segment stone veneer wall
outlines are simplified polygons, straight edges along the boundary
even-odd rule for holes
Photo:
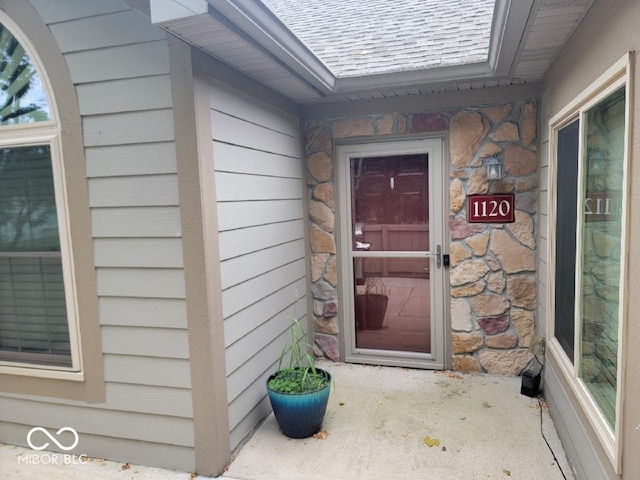
[[[533,338],[536,306],[536,213],[538,201],[537,108],[534,102],[519,102],[493,107],[456,109],[439,112],[390,114],[308,121],[306,127],[311,255],[311,272],[316,353],[335,361],[339,361],[338,279],[336,265],[334,162],[335,141],[358,137],[379,138],[388,135],[446,133],[449,141],[450,201],[450,245],[443,249],[451,255],[450,281],[453,366],[455,370],[517,375],[533,357],[528,348]],[[466,219],[466,196],[471,194],[515,192],[515,224],[469,224]],[[495,154],[503,160],[506,176],[499,181],[487,182],[483,159]]]

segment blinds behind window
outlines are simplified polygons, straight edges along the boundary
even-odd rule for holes
[[[0,257],[0,359],[70,366],[71,362],[68,325],[67,320],[61,259],[59,255],[48,257]]]
[[[6,360],[60,366],[71,366],[70,342],[64,288],[50,152],[48,145],[0,149],[0,360]]]

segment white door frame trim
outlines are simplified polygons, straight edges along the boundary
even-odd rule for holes
[[[425,138],[338,145],[336,151],[336,172],[337,200],[336,214],[338,218],[337,239],[340,281],[339,292],[341,299],[339,303],[342,333],[341,338],[345,361],[351,363],[362,363],[430,369],[444,369],[448,363],[445,357],[449,350],[446,345],[449,303],[445,296],[449,290],[445,287],[448,276],[444,267],[436,268],[436,258],[430,257],[432,274],[430,283],[431,307],[431,353],[424,353],[359,349],[355,348],[355,326],[353,300],[354,296],[352,255],[351,250],[351,208],[349,159],[358,157],[387,156],[427,153],[429,160],[429,246],[441,245],[443,254],[448,253],[448,243],[445,243],[445,224],[448,216],[443,213],[445,202],[446,181],[444,159],[444,139],[440,137]]]

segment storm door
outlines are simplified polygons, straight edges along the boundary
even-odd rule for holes
[[[339,147],[339,171],[341,234],[343,328],[345,344],[345,359],[350,362],[433,368],[443,368],[444,296],[442,237],[442,225],[446,210],[443,204],[441,140],[422,140],[418,141],[347,146]]]

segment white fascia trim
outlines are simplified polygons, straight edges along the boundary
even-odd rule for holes
[[[240,30],[253,39],[256,45],[266,50],[283,63],[296,74],[300,76],[324,94],[332,93],[335,87],[336,77],[303,42],[301,42],[260,0],[207,0],[211,7],[228,20]]]
[[[491,35],[489,54],[489,64],[495,76],[504,78],[510,74],[515,65],[522,41],[533,6],[535,0],[496,0]]]
[[[441,83],[472,81],[495,76],[487,61],[479,63],[429,69],[381,74],[338,78],[333,94],[344,94],[386,89],[420,87],[426,84],[431,85]]]

